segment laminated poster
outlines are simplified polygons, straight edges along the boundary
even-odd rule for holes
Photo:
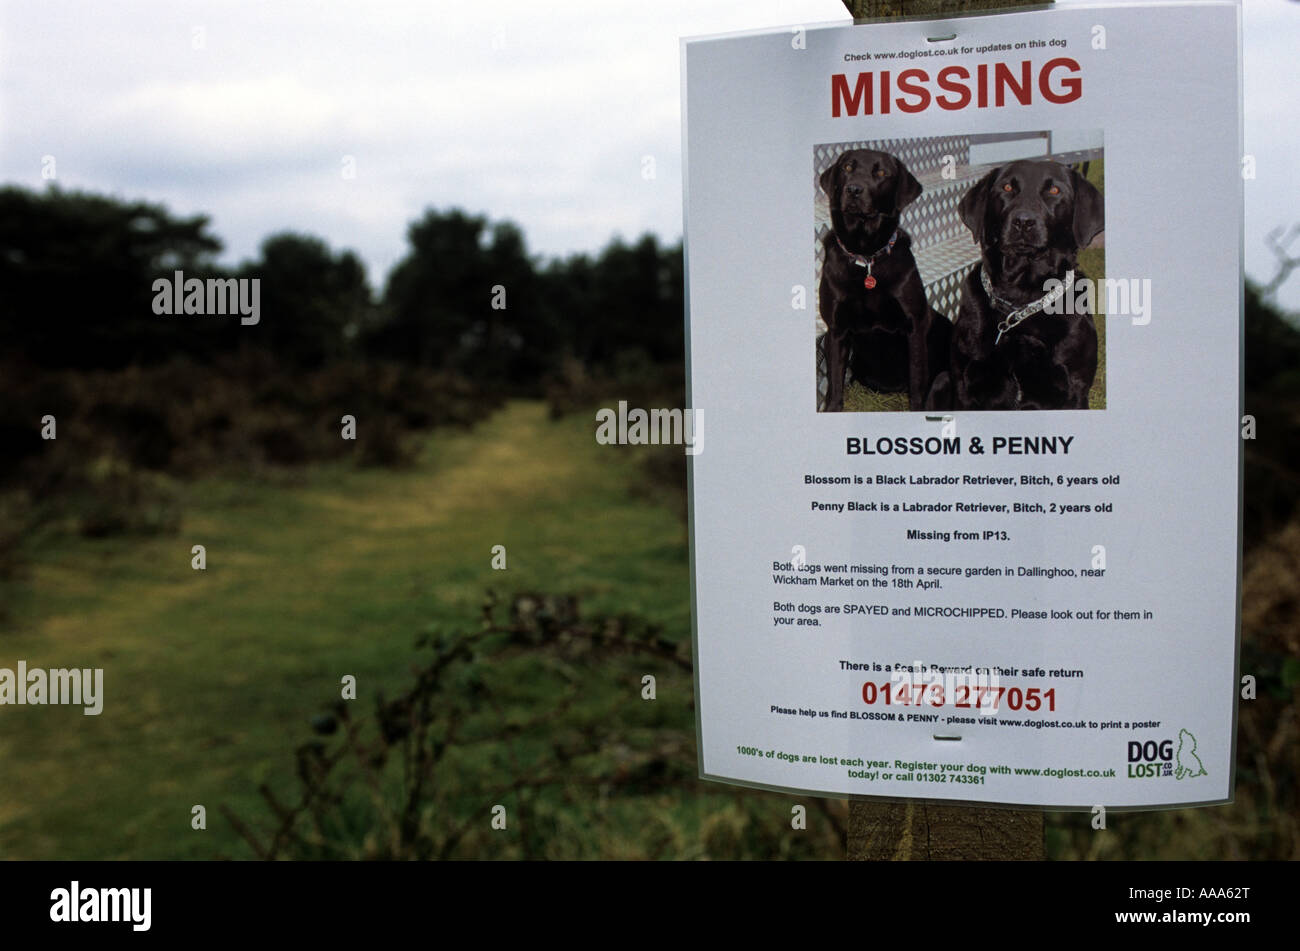
[[[1221,803],[1232,799],[1238,668],[1241,490],[1242,184],[1240,8],[1231,1],[1077,6],[931,21],[888,21],[683,41],[689,405],[708,422],[708,447],[690,457],[693,601],[701,775],[714,780],[833,796],[929,799],[1058,808],[1141,808]]]

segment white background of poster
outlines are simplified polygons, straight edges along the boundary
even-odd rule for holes
[[[1230,797],[1237,627],[1241,208],[1238,9],[1231,3],[1061,9],[944,21],[807,29],[805,50],[793,48],[789,31],[684,43],[690,403],[707,417],[707,448],[691,460],[693,585],[702,776],[835,795],[902,796],[1087,808],[1221,801]],[[1102,129],[1106,138],[1106,276],[1151,279],[1154,306],[1148,326],[1118,315],[1107,319],[1108,406],[1105,411],[956,414],[962,441],[1005,435],[1073,435],[1069,456],[846,456],[845,438],[939,435],[922,413],[817,414],[809,396],[816,289],[809,246],[812,147],[815,143],[1048,129]],[[1083,680],[1034,681],[1058,689],[1058,719],[1162,722],[1143,731],[972,726],[957,743],[934,740],[935,725],[773,715],[770,706],[862,711],[862,672],[840,670],[839,660],[1084,669]],[[830,74],[924,66],[925,60],[845,62],[844,54],[928,48],[928,37],[955,32],[966,46],[1064,37],[1067,48],[943,57],[942,65],[1034,61],[1067,54],[1083,66],[1083,94],[1076,102],[995,108],[831,118]],[[1082,516],[829,515],[810,511],[810,500],[971,501],[1090,501],[1083,490],[910,486],[852,491],[804,486],[804,475],[1121,475],[1121,483],[1092,493],[1114,505],[1114,514]],[[951,580],[940,592],[845,595],[847,589],[777,588],[771,567],[803,544],[810,563],[1087,565],[1098,543],[1108,551],[1105,579],[1042,582],[1033,578]],[[1048,623],[839,616],[812,628],[773,626],[773,600],[1149,610],[1153,621]],[[832,757],[1117,771],[1115,778],[989,777],[979,785],[850,779],[844,766],[778,760],[768,750]],[[1127,778],[1126,743],[1177,738],[1182,728],[1193,732],[1206,775],[1182,780]],[[949,544],[904,541],[906,528],[1007,528],[1014,541]],[[791,309],[794,285],[806,287],[811,311]],[[1107,49],[1089,46],[1095,24],[1107,28]]]

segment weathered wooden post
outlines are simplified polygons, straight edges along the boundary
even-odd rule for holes
[[[1043,813],[998,809],[927,805],[922,803],[884,804],[851,802],[849,816],[847,855],[850,860],[1036,860],[1045,858]],[[854,18],[874,18],[916,15],[949,16],[970,11],[1041,5],[1044,0],[842,0]]]

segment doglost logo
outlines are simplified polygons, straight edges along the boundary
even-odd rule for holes
[[[1197,743],[1195,736],[1188,730],[1180,729],[1176,746],[1173,740],[1130,741],[1127,745],[1128,773],[1129,778],[1140,778],[1173,777],[1178,780],[1208,775],[1196,751]]]

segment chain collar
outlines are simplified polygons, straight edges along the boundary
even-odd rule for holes
[[[874,288],[876,281],[872,274],[872,267],[875,257],[890,254],[899,236],[897,228],[890,238],[886,245],[869,255],[864,255],[853,252],[847,249],[836,233],[835,236],[837,244],[843,253],[850,257],[855,265],[866,268],[867,274],[864,283],[867,289]]]
[[[1025,320],[1041,312],[1049,305],[1063,297],[1067,288],[1072,288],[1074,284],[1074,269],[1067,270],[1065,277],[1058,288],[1051,290],[1041,298],[1024,307],[1017,309],[1013,305],[994,294],[991,281],[985,268],[981,267],[980,276],[983,289],[997,309],[1011,308],[997,326],[998,333],[994,344],[995,348],[1003,335],[1013,329]]]

